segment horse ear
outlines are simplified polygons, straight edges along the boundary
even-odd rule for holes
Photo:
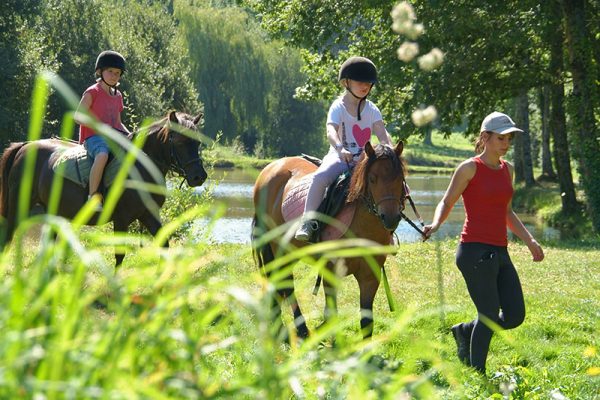
[[[172,110],[171,112],[170,110],[168,117],[171,122],[177,123],[179,122],[178,120],[176,111]]]
[[[394,150],[398,157],[400,157],[403,151],[403,142],[400,140],[396,146]]]
[[[205,113],[201,112],[194,118],[193,123],[196,127],[204,116],[204,114]]]
[[[371,141],[367,141],[364,148],[366,155],[370,158],[375,155],[375,152],[370,142]]]

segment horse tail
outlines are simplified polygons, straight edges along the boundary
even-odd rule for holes
[[[1,173],[0,178],[0,215],[6,219],[8,215],[8,208],[9,188],[8,179],[17,153],[23,146],[27,144],[26,142],[19,142],[15,143],[11,143],[9,147],[5,149],[0,159],[0,169]]]
[[[274,260],[274,256],[271,247],[268,242],[259,246],[255,247],[256,244],[261,235],[265,233],[264,226],[260,222],[259,217],[255,214],[253,218],[251,236],[253,257],[258,267],[262,270],[265,265]]]

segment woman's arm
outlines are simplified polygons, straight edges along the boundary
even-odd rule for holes
[[[128,134],[126,135],[131,135],[131,133],[127,128],[122,122],[120,113],[118,116],[118,123],[121,128],[120,130],[124,133]]]
[[[544,257],[543,249],[541,247],[524,225],[512,208],[512,200],[507,207],[507,213],[506,217],[507,225],[511,231],[527,245],[532,255],[534,261],[542,261]],[[508,166],[512,183],[514,170],[513,166],[509,162]]]
[[[327,133],[327,137],[328,141],[334,149],[338,152],[340,159],[347,162],[352,162],[353,156],[351,152],[343,147],[343,143],[339,137],[338,131],[339,125],[333,123],[329,123],[326,125]]]
[[[438,204],[435,211],[432,223],[424,227],[424,233],[428,239],[432,234],[438,230],[442,223],[446,220],[454,205],[458,200],[466,188],[469,182],[474,176],[476,169],[475,163],[471,160],[465,160],[457,168],[452,177],[448,187],[442,199]]]
[[[527,246],[535,262],[542,261],[544,258],[544,253],[542,248],[539,244],[530,233],[524,225],[520,219],[512,209],[513,208],[509,205],[507,212],[507,225],[511,231],[521,239]]]

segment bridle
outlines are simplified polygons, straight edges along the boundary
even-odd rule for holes
[[[176,172],[179,176],[183,176],[187,180],[187,175],[184,169],[189,165],[196,162],[202,162],[202,159],[199,157],[191,159],[184,163],[182,163],[176,151],[175,150],[175,146],[172,138],[169,133],[169,164],[168,169]]]
[[[404,178],[402,181],[403,188],[401,197],[393,196],[394,195],[385,196],[375,201],[370,190],[368,190],[368,196],[363,195],[362,198],[368,211],[377,217],[382,220],[381,216],[378,212],[378,208],[380,204],[386,201],[394,201],[398,203],[400,207],[400,217],[404,220],[420,234],[424,239],[426,236],[424,231],[420,228],[403,212],[405,208],[405,201],[408,200],[414,213],[417,217],[421,226],[424,227],[424,222],[421,216],[417,210],[414,202],[411,196],[410,197],[408,186]]]

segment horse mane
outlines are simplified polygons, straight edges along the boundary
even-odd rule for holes
[[[8,176],[12,167],[16,154],[28,142],[16,142],[10,144],[4,151],[0,159],[0,169],[1,173],[0,178],[0,215],[7,218],[8,212],[7,208],[8,196]]]
[[[387,159],[391,160],[392,169],[392,173],[405,176],[406,167],[403,159],[397,155],[393,148],[381,144],[379,144],[374,147],[374,154],[369,157],[366,153],[356,166],[352,175],[347,200],[348,203],[355,201],[366,194],[368,181],[368,174],[372,165],[378,160]]]
[[[170,122],[172,122],[171,116],[174,112],[177,119],[177,123],[183,127],[192,130],[194,129],[194,117],[186,113],[177,111],[169,111],[166,116],[157,121],[151,125],[149,130],[149,134],[156,132],[158,139],[164,143],[168,142],[170,131]]]

